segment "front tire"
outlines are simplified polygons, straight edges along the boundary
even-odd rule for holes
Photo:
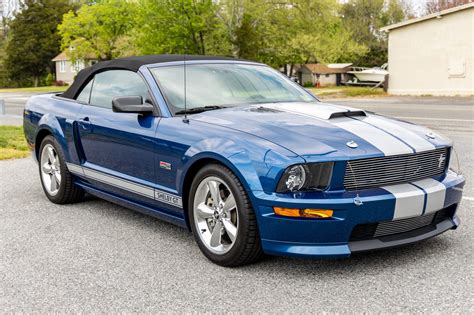
[[[263,255],[256,218],[250,201],[245,190],[239,180],[229,169],[217,164],[210,164],[201,169],[197,174],[191,186],[188,208],[191,228],[196,241],[203,254],[213,262],[221,266],[232,267],[252,263],[260,259]]]
[[[81,200],[84,194],[83,190],[73,183],[72,175],[68,170],[65,161],[64,155],[59,144],[55,138],[51,136],[46,136],[42,142],[40,148],[38,162],[39,160],[39,169],[40,177],[43,189],[48,199],[52,202],[58,204],[62,204],[73,203]]]

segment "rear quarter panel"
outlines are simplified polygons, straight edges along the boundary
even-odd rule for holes
[[[24,129],[26,139],[30,146],[34,149],[36,154],[39,148],[38,135],[44,135],[45,130],[54,136],[61,146],[66,156],[67,161],[74,162],[79,162],[79,160],[74,143],[74,121],[83,104],[73,101],[64,99],[53,94],[45,94],[31,97],[26,104],[24,114]]]

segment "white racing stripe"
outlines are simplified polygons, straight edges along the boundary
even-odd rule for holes
[[[346,112],[350,110],[353,111],[364,111],[362,110],[353,108],[349,108],[342,106],[329,104],[319,103],[317,105],[313,104],[301,103],[275,103],[273,104],[265,105],[265,107],[279,110],[287,112],[306,116],[316,118],[327,120],[335,113]]]
[[[431,178],[429,178],[406,184],[393,185],[380,187],[393,194],[396,199],[393,220],[401,219],[405,218],[418,216],[435,212],[443,209],[446,196],[446,187],[440,182]]]
[[[357,136],[363,139],[381,151],[387,156],[389,155],[408,154],[414,151],[410,145],[407,145],[410,141],[405,142],[399,139],[388,131],[384,131],[385,127],[381,126],[377,127],[365,122],[350,118],[344,117],[328,119],[335,113],[342,113],[350,111],[363,111],[363,110],[335,105],[322,103],[317,105],[313,104],[299,103],[278,103],[265,105],[265,107],[281,110],[286,112],[324,120]],[[422,144],[419,138],[416,138],[417,146],[422,150],[426,150],[430,144]],[[399,126],[397,130],[393,127],[395,133],[405,129]],[[408,139],[412,134],[405,136]],[[349,138],[347,141],[353,140]],[[405,130],[405,133],[410,132]]]
[[[444,204],[446,195],[446,187],[440,182],[431,178],[413,182],[413,184],[421,188],[425,191],[427,195],[427,199],[424,213],[426,214],[430,213],[435,212],[444,208]]]
[[[71,163],[66,163],[66,165],[69,171],[74,174],[84,176],[84,172],[82,167]]]
[[[92,179],[99,181],[103,183],[111,185],[121,189],[141,195],[149,198],[154,199],[155,196],[153,188],[138,184],[127,180],[121,179],[117,177],[108,175],[102,172],[100,172],[87,168],[83,168],[85,176]]]
[[[365,117],[357,117],[357,119],[367,123],[376,127],[382,129],[398,138],[413,148],[417,152],[432,150],[436,149],[436,147],[426,139],[410,130],[401,126],[397,124],[393,121],[382,117],[374,116],[369,114],[369,116]]]
[[[141,184],[128,180],[114,176],[82,166],[70,163],[67,163],[67,168],[71,173],[90,179],[96,180],[101,182],[124,190],[130,192],[141,195],[145,197],[169,204],[182,209],[182,199],[181,197],[155,188]]]
[[[395,207],[394,211],[393,220],[423,215],[423,211],[425,194],[422,190],[410,184],[400,184],[398,185],[384,186],[383,189],[389,192],[395,196]]]
[[[345,118],[339,118],[331,119],[331,123],[338,127],[343,129],[358,136],[371,144],[381,151],[387,156],[392,155],[406,154],[413,153],[413,151],[410,147],[400,140],[384,131],[361,121],[354,119],[343,117]]]

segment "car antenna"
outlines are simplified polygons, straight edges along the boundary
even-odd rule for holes
[[[183,64],[184,78],[184,115],[183,122],[185,123],[189,123],[189,119],[187,117],[187,80],[186,61],[186,57],[187,47],[185,47],[185,51],[183,56],[183,60],[184,66]]]

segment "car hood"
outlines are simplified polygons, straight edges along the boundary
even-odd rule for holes
[[[292,103],[269,103],[234,107],[210,111],[191,116],[192,119],[233,129],[260,137],[279,145],[301,156],[307,160],[336,159],[344,159],[361,157],[406,154],[434,149],[441,146],[451,145],[451,141],[426,128],[403,121],[386,117],[359,109],[318,102],[304,103]]]

